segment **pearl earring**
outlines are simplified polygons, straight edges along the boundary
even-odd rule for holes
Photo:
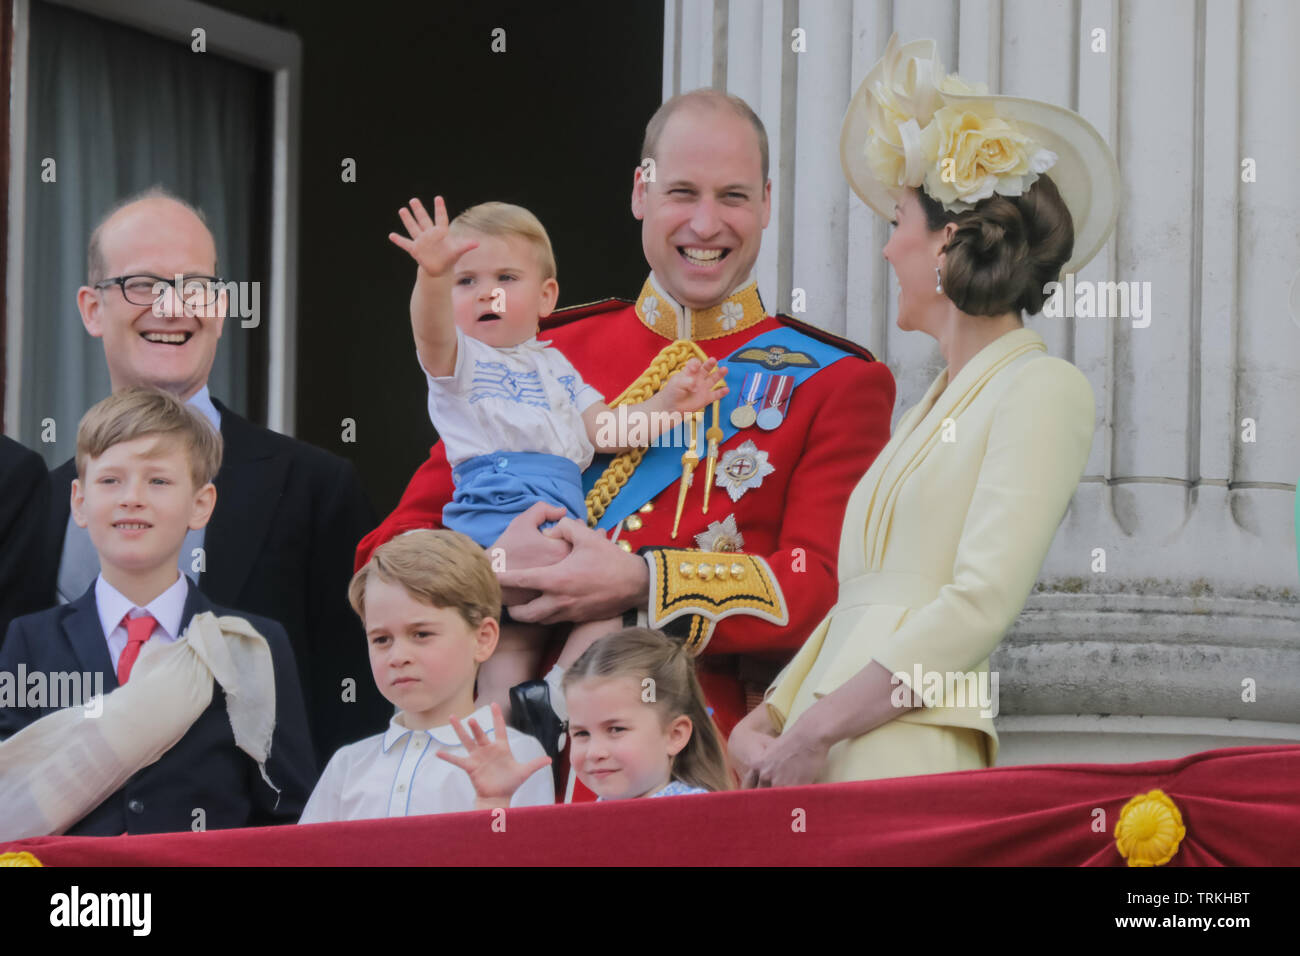
[[[936,282],[935,293],[943,293],[941,281],[940,267],[936,264],[935,270],[936,272]]]

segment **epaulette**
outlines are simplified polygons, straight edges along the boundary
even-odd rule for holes
[[[813,338],[872,362],[878,361],[870,351],[857,343],[795,318],[785,313],[778,313],[774,316],[780,321]]]
[[[616,298],[608,298],[589,303],[572,306],[557,310],[541,321],[540,327],[542,331],[549,331],[591,316],[620,310],[634,304],[631,300]]]

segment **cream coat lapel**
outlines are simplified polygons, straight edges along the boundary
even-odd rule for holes
[[[987,345],[966,364],[951,385],[946,387],[947,368],[935,379],[922,401],[903,417],[890,444],[894,448],[885,462],[868,506],[859,568],[864,571],[881,563],[887,544],[893,509],[899,493],[910,474],[922,463],[929,452],[940,439],[944,420],[951,418],[955,420],[999,371],[1021,356],[1035,351],[1046,352],[1045,344],[1037,332],[1023,328],[1005,334]]]

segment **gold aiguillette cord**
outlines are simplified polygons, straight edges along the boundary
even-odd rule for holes
[[[697,434],[697,425],[703,417],[703,411],[698,411],[691,414],[690,418],[689,439],[689,446],[681,459],[683,468],[675,517],[671,538],[676,539],[687,493],[693,472],[699,462],[699,456],[696,450]]]
[[[702,514],[707,514],[711,489],[714,483],[714,477],[719,451],[719,446],[723,433],[719,423],[720,411],[720,400],[715,400],[712,404],[712,424],[705,434],[708,444],[706,478],[703,497]]]

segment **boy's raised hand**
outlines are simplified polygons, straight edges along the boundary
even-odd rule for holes
[[[449,721],[468,754],[462,757],[439,750],[436,756],[464,770],[469,776],[477,794],[477,809],[507,807],[512,796],[532,774],[551,763],[550,757],[538,757],[526,764],[520,764],[514,757],[509,747],[507,730],[500,704],[493,703],[491,707],[494,726],[494,739],[489,739],[473,718],[468,723],[470,734],[453,715]]]
[[[395,232],[389,234],[389,239],[412,256],[426,273],[435,278],[445,276],[463,255],[479,245],[478,241],[465,239],[454,239],[449,234],[448,218],[443,197],[435,196],[434,217],[432,221],[418,197],[410,200],[410,209],[403,207],[398,213],[409,236],[405,237]]]
[[[727,369],[718,365],[716,359],[710,357],[704,363],[694,357],[680,370],[669,378],[663,387],[662,392],[670,410],[684,413],[695,412],[726,396],[729,390],[723,381]]]

